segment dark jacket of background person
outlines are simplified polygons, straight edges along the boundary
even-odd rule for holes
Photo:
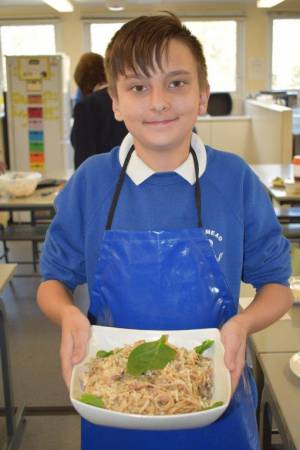
[[[106,87],[85,97],[75,105],[74,112],[74,122],[71,134],[71,142],[74,149],[74,158],[75,168],[78,168],[81,163],[90,156],[95,154],[108,152],[114,147],[120,144],[128,132],[123,122],[116,121],[112,110],[112,102]]]

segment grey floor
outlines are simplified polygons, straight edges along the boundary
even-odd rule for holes
[[[14,278],[2,296],[7,318],[7,326],[11,364],[12,384],[15,404],[29,407],[52,406],[70,406],[67,390],[62,380],[60,372],[59,352],[60,332],[58,328],[50,323],[42,314],[37,307],[35,298],[40,279],[33,278]],[[80,418],[76,415],[46,416],[26,416],[26,426],[21,445],[19,450],[80,450]],[[84,287],[76,290],[75,301],[82,310],[86,310],[87,300],[87,295]],[[0,416],[0,449],[4,440],[4,418]],[[18,249],[26,255],[29,251],[25,243],[23,248],[20,244]],[[0,385],[0,408],[4,403],[3,398],[2,385]]]

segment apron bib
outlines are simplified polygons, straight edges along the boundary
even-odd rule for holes
[[[211,246],[203,231],[201,223],[201,206],[198,163],[197,158],[192,148],[196,174],[195,197],[198,219],[198,228],[183,230],[161,231],[133,231],[111,230],[112,221],[133,148],[131,148],[124,163],[115,192],[97,262],[88,316],[92,324],[139,329],[187,329],[219,327],[237,312],[235,305]],[[172,431],[154,431],[128,430],[97,426],[82,419],[82,450],[259,450],[256,420],[256,389],[250,371],[246,368],[235,393],[227,410],[219,420],[209,426],[197,429]]]

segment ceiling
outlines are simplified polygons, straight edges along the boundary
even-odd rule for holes
[[[180,3],[202,3],[209,4],[207,3],[221,4],[228,3],[251,4],[255,4],[257,0],[127,0],[127,3],[134,4],[157,4]],[[44,4],[42,0],[0,0],[0,6],[31,6],[33,5],[40,6]],[[71,0],[75,6],[99,6],[105,4],[105,0]]]

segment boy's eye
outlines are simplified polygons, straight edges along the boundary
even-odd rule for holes
[[[174,80],[170,82],[170,87],[173,88],[182,87],[187,84],[186,81],[182,80]]]
[[[135,85],[130,88],[130,89],[135,92],[144,92],[146,90],[146,86],[142,85]]]

